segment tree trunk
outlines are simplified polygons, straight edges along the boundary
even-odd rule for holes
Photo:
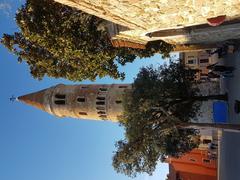
[[[222,100],[227,101],[228,99],[228,95],[226,94],[217,94],[219,95],[215,95],[201,96],[195,96],[189,97],[185,99],[179,99],[171,101],[167,104],[170,106],[172,106],[176,104],[184,103],[192,101],[201,101],[216,100]]]
[[[225,129],[236,130],[240,130],[240,124],[231,124],[223,123],[225,124],[211,123],[194,123],[190,122],[188,123],[182,123],[181,122],[180,127],[193,127],[193,126],[201,128],[216,128]]]
[[[220,95],[215,95],[201,96],[194,96],[193,95],[192,100],[197,101],[201,101],[216,100],[223,100],[227,101],[228,99],[228,95],[226,94],[218,94]]]

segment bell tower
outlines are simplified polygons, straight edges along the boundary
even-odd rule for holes
[[[96,85],[98,84],[90,85],[70,85],[58,84],[58,85],[36,92],[18,97],[18,100],[54,115],[60,117],[68,117],[84,119],[103,120],[110,120],[114,122],[118,121],[119,117],[122,113],[122,102],[123,96],[125,91],[133,89],[131,84],[112,84],[110,85],[106,84]]]

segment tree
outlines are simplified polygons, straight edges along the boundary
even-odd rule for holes
[[[99,18],[85,13],[78,10],[55,2],[51,0],[27,0],[24,6],[19,9],[16,15],[16,22],[20,29],[20,32],[16,32],[12,35],[4,34],[0,42],[17,56],[19,61],[25,60],[29,66],[32,76],[41,80],[46,75],[51,77],[60,78],[66,78],[75,81],[80,81],[86,79],[94,80],[97,76],[102,77],[108,75],[113,78],[124,78],[124,73],[118,71],[118,64],[123,65],[134,60],[137,56],[142,57],[149,57],[157,53],[161,53],[167,56],[172,49],[172,46],[161,41],[149,43],[145,50],[126,48],[114,48],[111,43],[106,28],[104,28],[105,20]]]
[[[116,144],[117,149],[113,158],[113,166],[117,172],[123,173],[129,176],[136,176],[136,174],[145,172],[151,174],[154,170],[156,165],[159,160],[163,160],[167,156],[178,157],[185,153],[190,151],[194,148],[198,147],[199,143],[199,131],[195,126],[204,127],[224,127],[224,125],[209,124],[191,123],[191,121],[198,113],[200,102],[213,99],[227,100],[227,95],[221,95],[201,96],[194,80],[195,71],[190,69],[186,69],[183,65],[178,62],[170,62],[169,66],[163,65],[156,69],[152,67],[142,68],[134,82],[132,91],[126,91],[123,103],[124,111],[119,124],[125,128],[125,139],[118,141]]]

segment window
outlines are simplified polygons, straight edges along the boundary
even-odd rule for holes
[[[99,88],[100,91],[107,91],[107,88]]]
[[[208,63],[209,61],[209,59],[200,59],[200,63]]]
[[[80,87],[83,89],[87,89],[89,87],[85,86]]]
[[[66,95],[62,94],[57,94],[56,93],[55,98],[60,99],[65,99]]]
[[[99,114],[107,114],[103,111],[98,111],[100,112],[96,112]]]
[[[105,100],[105,97],[98,97],[95,99],[100,100]]]
[[[211,140],[207,139],[203,139],[202,143],[204,144],[208,144],[212,142]]]
[[[127,86],[119,86],[119,88],[127,88]]]
[[[105,105],[105,102],[103,101],[99,101],[95,103],[98,105]]]
[[[83,97],[78,97],[77,100],[79,102],[85,102],[85,98]]]
[[[103,119],[106,119],[108,117],[105,115],[100,115],[99,117]]]
[[[55,104],[60,105],[65,105],[65,100],[55,100],[55,102],[54,100]]]
[[[115,100],[116,104],[121,104],[123,102],[121,100],[117,100],[116,102]]]
[[[55,100],[56,98],[55,102],[54,100],[55,104],[60,105],[65,105],[65,101],[66,95],[62,94],[55,94]]]
[[[188,60],[188,64],[194,64],[194,61],[192,60]]]
[[[79,112],[79,115],[87,115],[87,113],[85,112]]]
[[[189,59],[188,62],[188,64],[197,64],[196,61],[197,63],[196,59]]]
[[[210,160],[208,159],[203,159],[203,162],[206,163],[210,163]]]
[[[193,162],[196,162],[196,160],[192,158],[188,159]]]

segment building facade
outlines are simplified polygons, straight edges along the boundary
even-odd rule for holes
[[[199,70],[196,74],[196,80],[201,80],[203,81],[207,79],[208,77],[209,69],[207,69],[207,66],[217,63],[219,60],[217,53],[211,54],[210,52],[212,51],[208,50],[210,51],[197,51],[181,52],[179,55],[180,60],[184,65],[185,66],[191,69],[194,69]]]
[[[169,158],[168,161],[169,165],[169,169],[168,180],[217,180],[217,162],[216,160],[209,157],[208,152],[207,150],[206,150],[195,149],[190,152],[184,155],[179,158]]]
[[[109,85],[105,84],[97,85],[68,85],[60,84],[55,86],[33,93],[18,97],[18,100],[40,109],[58,117],[69,117],[82,119],[105,120],[110,120],[114,122],[118,121],[119,117],[122,113],[122,100],[124,93],[132,88],[132,84],[115,84]]]

